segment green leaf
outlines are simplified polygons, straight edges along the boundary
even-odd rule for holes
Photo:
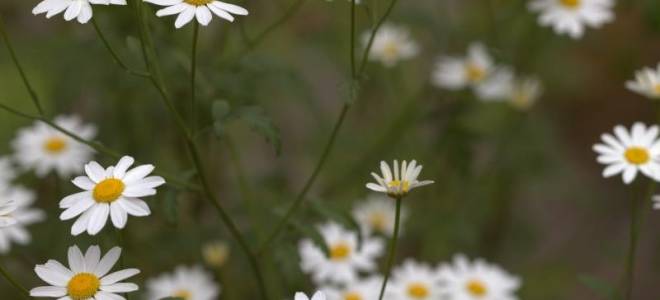
[[[275,125],[270,117],[268,116],[263,108],[258,106],[248,106],[240,108],[235,115],[239,120],[243,121],[251,128],[266,139],[270,143],[274,146],[277,155],[281,154],[281,142],[279,129]]]
[[[615,287],[614,287],[608,282],[602,279],[589,275],[579,275],[578,280],[584,285],[589,288],[596,293],[605,298],[610,300],[614,300],[620,298],[617,292]]]

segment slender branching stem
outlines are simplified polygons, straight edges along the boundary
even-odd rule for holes
[[[384,278],[380,290],[378,299],[381,300],[383,299],[386,288],[390,275],[391,271],[396,255],[395,256],[398,238],[400,222],[401,207],[402,201],[402,197],[399,196],[396,200],[396,208],[394,228],[393,235],[390,241],[390,247],[388,256],[385,267],[384,274]]]
[[[127,66],[120,58],[116,51],[112,47],[107,39],[103,33],[100,29],[94,17],[93,19],[92,17],[91,22],[98,36],[112,57],[115,63],[126,72],[129,74],[145,78],[150,76],[150,74],[146,72],[138,71],[132,69]]]
[[[196,126],[196,109],[197,105],[196,100],[196,91],[195,87],[197,62],[197,48],[199,32],[199,22],[194,22],[192,43],[191,64],[190,84],[191,86],[191,118],[190,122],[191,134],[194,135]]]
[[[0,266],[0,274],[15,288],[16,288],[24,299],[31,299],[29,291],[24,287],[7,272],[4,268],[4,267]]]
[[[631,300],[633,292],[637,246],[639,237],[642,205],[645,201],[639,197],[634,194],[630,202],[630,223],[629,242],[625,268],[624,295],[624,299]]]

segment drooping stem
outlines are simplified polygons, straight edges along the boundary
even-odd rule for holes
[[[392,12],[398,1],[399,0],[392,0],[388,6],[385,12],[378,21],[374,27],[366,45],[365,50],[362,57],[361,64],[359,70],[358,75],[362,75],[366,67],[367,61],[377,33]]]
[[[112,57],[115,63],[126,72],[129,74],[141,77],[149,77],[150,75],[149,73],[138,71],[133,70],[126,65],[120,58],[116,51],[112,47],[107,39],[100,29],[94,17],[93,19],[92,17],[91,22],[98,36]]]
[[[0,273],[13,287],[17,289],[23,298],[27,299],[31,299],[29,291],[14,279],[4,268],[4,267],[0,266]]]
[[[196,91],[195,87],[196,75],[197,48],[199,32],[199,22],[193,22],[193,35],[192,42],[191,65],[190,83],[191,87],[191,118],[190,122],[191,134],[194,135],[196,126],[196,106],[197,108],[196,99]]]
[[[393,235],[390,241],[390,247],[388,257],[386,263],[384,277],[381,287],[378,300],[382,300],[383,299],[386,288],[390,275],[393,264],[394,263],[399,230],[402,198],[400,197],[396,199],[396,208],[394,230]]]
[[[645,201],[634,195],[630,204],[630,226],[628,250],[625,269],[624,294],[624,299],[628,300],[632,299],[634,283],[634,278],[637,247],[640,229],[642,205]]]

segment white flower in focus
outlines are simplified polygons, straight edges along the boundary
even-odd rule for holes
[[[353,209],[352,214],[359,225],[364,235],[369,235],[373,233],[379,233],[389,237],[393,235],[396,210],[395,202],[391,199],[381,195],[382,194],[375,194],[369,196],[366,200],[358,202],[358,205]],[[401,215],[401,223],[403,223],[407,214],[405,210],[402,210]]]
[[[229,246],[226,242],[220,241],[214,241],[208,243],[203,246],[202,250],[202,254],[205,262],[210,266],[217,268],[219,268],[223,266],[227,260],[230,254],[230,250]]]
[[[382,281],[382,277],[371,277],[366,279],[351,282],[344,286],[340,287],[335,286],[323,288],[322,290],[327,296],[327,300],[376,300],[378,299]]]
[[[311,298],[311,299],[301,292],[297,292],[294,297],[294,300],[326,300],[326,296],[323,292],[319,291],[317,291]]]
[[[205,271],[199,266],[192,267],[178,266],[172,274],[165,274],[150,280],[146,284],[148,291],[148,300],[158,300],[170,297],[178,297],[187,300],[217,300],[220,293],[220,288],[213,280],[213,276]]]
[[[221,18],[231,22],[235,21],[233,15],[248,15],[248,11],[244,8],[237,5],[227,3],[215,0],[143,0],[160,6],[168,6],[155,12],[158,17],[173,15],[178,14],[175,24],[175,28],[181,28],[195,18],[200,25],[205,26],[209,24],[212,18],[212,13]]]
[[[438,273],[441,284],[441,292],[444,299],[481,300],[517,300],[515,293],[520,286],[520,280],[498,267],[488,263],[480,259],[471,262],[463,255],[454,256],[453,263],[441,265]]]
[[[378,183],[369,183],[365,186],[371,190],[384,193],[393,198],[400,198],[406,196],[409,191],[415,188],[435,183],[430,180],[418,181],[418,177],[422,170],[422,166],[417,164],[415,160],[411,161],[409,165],[405,159],[402,163],[400,168],[397,160],[394,160],[392,170],[386,162],[381,161],[380,165],[382,177],[375,173],[371,173],[372,176]]]
[[[374,37],[373,43],[368,57],[372,60],[379,61],[387,67],[393,67],[400,61],[412,58],[418,54],[419,48],[417,44],[411,39],[409,31],[405,28],[388,24],[383,24]],[[371,36],[371,31],[364,34],[362,39],[364,47],[366,48]]]
[[[24,227],[44,220],[46,216],[42,210],[31,207],[35,199],[34,193],[25,189],[18,187],[5,188],[0,193],[0,199],[11,199],[15,205],[15,210],[11,213],[11,217],[15,220],[15,224],[5,227],[0,227],[0,254],[7,254],[11,249],[12,242],[21,245],[27,245],[31,240],[31,235]]]
[[[408,259],[400,266],[394,269],[392,273],[392,283],[388,285],[387,292],[391,295],[391,299],[404,300],[441,300],[441,286],[438,280],[438,275],[436,271],[428,265],[424,264]],[[450,299],[463,299],[461,298],[447,298]]]
[[[475,42],[470,45],[468,51],[467,56],[463,57],[452,57],[448,56],[440,58],[439,62],[437,63],[432,75],[432,83],[438,87],[453,90],[459,90],[468,87],[475,87],[488,77],[494,69],[494,62],[483,44],[479,42]]]
[[[659,180],[660,172],[660,144],[658,140],[659,127],[654,125],[649,127],[639,122],[633,125],[630,131],[620,125],[614,128],[615,136],[607,133],[602,135],[601,138],[604,143],[597,144],[593,146],[593,150],[598,153],[597,161],[601,164],[607,165],[603,172],[603,176],[606,178],[622,173],[622,177],[625,184],[630,184],[635,178],[638,172],[640,172],[650,178]]]
[[[531,11],[540,13],[538,20],[539,24],[543,26],[551,26],[557,34],[566,34],[575,39],[582,38],[586,27],[599,28],[604,24],[614,20],[613,7],[616,1],[612,0],[533,0],[528,6]]]
[[[102,258],[99,246],[90,246],[84,256],[77,246],[71,246],[68,251],[68,260],[69,268],[54,260],[50,260],[44,264],[35,266],[35,271],[40,278],[51,286],[34,287],[30,292],[30,297],[41,297],[60,298],[57,300],[118,299],[124,299],[120,294],[136,291],[140,288],[136,284],[120,282],[139,273],[138,269],[126,269],[108,274],[121,255],[121,248],[115,246]]]
[[[330,283],[343,284],[353,282],[358,279],[358,272],[362,271],[366,272],[375,270],[376,266],[376,258],[382,254],[383,246],[382,242],[378,239],[366,237],[363,238],[361,247],[358,247],[358,235],[343,228],[339,225],[335,223],[328,223],[319,227],[320,233],[329,250],[329,255],[326,255],[323,250],[308,239],[302,240],[299,245],[299,251],[301,259],[301,269],[307,273],[311,273],[314,282],[318,284]]]
[[[47,18],[49,18],[60,13],[64,12],[64,20],[69,21],[75,19],[82,24],[87,23],[92,17],[93,13],[91,4],[98,5],[127,5],[126,0],[44,0],[37,5],[32,11],[34,15],[45,13]]]
[[[630,90],[646,97],[653,99],[660,99],[660,64],[654,69],[647,67],[635,73],[635,80],[626,82],[626,87]]]
[[[12,142],[12,146],[15,152],[15,159],[19,166],[25,169],[33,169],[38,177],[45,177],[49,172],[54,171],[61,177],[67,177],[81,171],[84,164],[92,158],[93,150],[89,147],[76,141],[70,137],[52,128],[46,124],[38,121],[29,127],[18,130],[17,136]],[[87,140],[94,138],[96,134],[96,128],[92,125],[85,125],[77,116],[59,116],[54,119],[55,124]]]
[[[165,183],[164,179],[159,176],[148,176],[154,169],[154,165],[141,165],[129,170],[134,161],[133,157],[123,156],[115,166],[111,166],[105,169],[93,161],[85,165],[86,176],[78,176],[71,182],[85,191],[64,197],[59,204],[60,208],[66,209],[60,215],[60,220],[67,220],[78,217],[71,229],[71,235],[78,235],[85,231],[90,235],[94,235],[101,231],[105,225],[109,216],[114,226],[119,229],[125,228],[128,215],[139,217],[148,216],[151,212],[148,205],[139,197],[151,196],[156,194],[155,188]]]

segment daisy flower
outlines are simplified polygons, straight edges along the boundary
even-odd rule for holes
[[[389,24],[385,24],[378,31],[374,37],[373,43],[369,54],[369,58],[375,61],[379,61],[387,67],[393,67],[400,61],[412,58],[418,54],[419,48],[417,44],[411,39],[409,31],[405,28],[396,26]],[[367,47],[372,33],[368,32],[363,35],[362,42],[363,40],[364,47]]]
[[[395,202],[388,198],[379,194],[371,195],[364,201],[360,201],[358,205],[352,210],[352,215],[359,225],[364,235],[368,235],[372,233],[379,233],[389,237],[393,235],[396,209]],[[405,219],[406,214],[404,210],[402,213],[402,219]]]
[[[15,178],[16,174],[14,169],[13,168],[10,158],[6,157],[0,157],[0,188],[3,187],[10,185],[10,182]]]
[[[543,91],[542,84],[538,79],[534,78],[521,78],[514,81],[511,92],[508,98],[508,102],[515,108],[521,110],[527,110],[540,98]]]
[[[441,286],[438,280],[438,275],[436,271],[428,265],[424,264],[408,259],[400,266],[393,270],[392,282],[388,287],[387,291],[392,297],[392,299],[405,300],[428,300],[441,299]],[[461,298],[448,298],[451,299],[463,299]]]
[[[54,171],[62,177],[67,177],[81,171],[84,164],[92,158],[93,150],[89,147],[56,130],[42,122],[35,122],[31,127],[20,129],[12,144],[15,153],[15,159],[19,166],[25,169],[34,169],[37,176],[41,177],[45,177],[49,172]],[[54,119],[55,124],[71,132],[74,132],[81,137],[87,140],[93,139],[96,134],[96,128],[92,125],[85,125],[77,116],[59,116]]]
[[[660,64],[654,69],[647,67],[635,73],[635,80],[626,82],[626,87],[630,90],[639,94],[647,97],[653,99],[660,99]]]
[[[50,260],[44,264],[35,266],[35,273],[44,281],[51,285],[34,288],[29,292],[31,297],[41,297],[58,298],[62,300],[107,299],[125,299],[119,294],[137,291],[137,284],[120,282],[139,273],[138,269],[126,269],[108,274],[119,258],[121,253],[121,248],[115,246],[102,258],[99,246],[90,246],[84,256],[78,246],[71,246],[68,251],[68,258],[69,268],[54,260]]]
[[[515,292],[521,285],[520,280],[516,277],[511,275],[497,266],[488,263],[480,259],[470,262],[464,255],[456,255],[451,264],[441,265],[438,273],[441,284],[440,286],[443,299],[482,300],[513,300],[517,299]]]
[[[529,3],[528,8],[533,12],[540,13],[538,21],[541,26],[551,26],[557,34],[566,34],[575,39],[582,38],[586,27],[599,28],[604,24],[614,20],[614,13],[611,11],[616,1],[612,0],[535,0]]]
[[[152,300],[158,300],[170,297],[176,298],[177,297],[187,300],[217,300],[220,293],[220,288],[213,280],[213,276],[205,271],[199,266],[192,267],[178,266],[172,274],[165,274],[150,280],[146,284],[148,291],[148,295],[147,299]]]
[[[301,292],[297,292],[294,297],[294,300],[326,300],[326,296],[323,292],[319,291],[317,291],[311,298],[311,299]]]
[[[353,282],[351,282],[347,285],[340,287],[328,287],[321,289],[326,295],[328,300],[375,300],[379,298],[380,283],[383,279],[379,277],[371,277],[366,279]]]
[[[10,198],[4,195],[0,198],[0,228],[11,226],[18,222],[13,214],[16,210],[18,208],[17,204],[15,200]]]
[[[35,7],[32,12],[35,15],[46,13],[46,17],[49,18],[60,13],[64,12],[64,20],[69,21],[75,19],[82,24],[87,23],[92,17],[93,13],[91,4],[98,5],[127,5],[126,0],[44,0]]]
[[[366,237],[363,238],[361,247],[358,247],[358,235],[350,231],[346,230],[336,223],[328,223],[319,227],[320,233],[329,250],[328,256],[312,240],[306,239],[301,241],[299,245],[299,251],[301,259],[301,268],[304,272],[312,274],[313,279],[317,284],[328,283],[333,283],[342,284],[356,281],[359,271],[373,271],[376,267],[375,259],[382,254],[383,246],[382,242],[378,239]]]
[[[479,98],[486,101],[505,101],[515,108],[521,110],[526,110],[530,108],[542,94],[542,89],[540,81],[534,78],[524,77],[526,78],[519,78],[514,75],[513,71],[507,68],[502,68],[492,73],[492,75],[476,88]]]
[[[217,268],[219,268],[223,266],[227,260],[230,254],[230,249],[227,243],[220,241],[216,241],[205,244],[202,249],[202,254],[205,262],[210,266]]]
[[[502,67],[493,71],[490,76],[483,80],[482,83],[475,87],[475,92],[480,100],[489,101],[498,101],[507,99],[511,94],[513,89],[514,73],[509,67]]]
[[[46,215],[42,210],[31,207],[35,199],[34,193],[23,188],[17,187],[5,188],[0,194],[0,198],[5,199],[11,199],[15,205],[15,210],[10,214],[15,221],[15,224],[5,227],[0,227],[0,253],[5,254],[10,251],[12,242],[22,245],[28,244],[31,240],[31,235],[24,227],[44,220]]]
[[[181,28],[195,18],[199,24],[205,26],[209,24],[212,18],[212,13],[223,19],[233,22],[235,18],[231,15],[249,15],[246,9],[236,5],[214,0],[143,0],[157,5],[167,7],[157,11],[156,14],[159,17],[178,14],[175,24],[175,28]]]
[[[598,153],[597,161],[602,164],[607,165],[603,172],[603,176],[606,178],[622,173],[622,177],[625,184],[630,184],[635,178],[639,170],[640,172],[648,177],[658,180],[660,175],[659,171],[660,165],[658,161],[660,158],[660,143],[658,143],[659,126],[647,126],[638,122],[633,125],[630,131],[620,125],[614,128],[614,135],[606,133],[601,136],[603,142],[593,146],[593,150]]]
[[[59,204],[60,208],[66,209],[60,215],[60,220],[67,220],[78,217],[71,229],[71,235],[78,235],[85,231],[90,235],[94,235],[101,231],[105,225],[109,215],[114,226],[119,229],[124,228],[127,222],[127,215],[142,217],[150,215],[149,206],[139,197],[151,196],[156,194],[155,188],[165,183],[164,179],[159,176],[148,176],[154,169],[154,165],[141,165],[129,170],[130,166],[135,162],[131,156],[123,156],[115,166],[111,166],[105,169],[96,162],[92,161],[84,166],[87,176],[79,176],[72,180],[73,184],[85,191],[64,197]]]
[[[448,56],[442,57],[436,65],[432,75],[432,83],[438,87],[453,90],[460,90],[467,87],[475,87],[484,81],[494,69],[494,62],[483,44],[479,42],[475,42],[470,45],[466,57],[458,57]]]
[[[405,160],[402,162],[400,170],[398,160],[394,160],[392,170],[386,162],[381,161],[380,166],[382,174],[382,177],[375,173],[371,173],[372,176],[378,183],[369,183],[365,186],[371,190],[384,193],[393,198],[401,198],[406,196],[409,191],[415,188],[427,185],[434,183],[434,181],[428,180],[418,181],[417,177],[418,177],[422,170],[422,166],[417,164],[415,160],[411,161],[409,165]]]

